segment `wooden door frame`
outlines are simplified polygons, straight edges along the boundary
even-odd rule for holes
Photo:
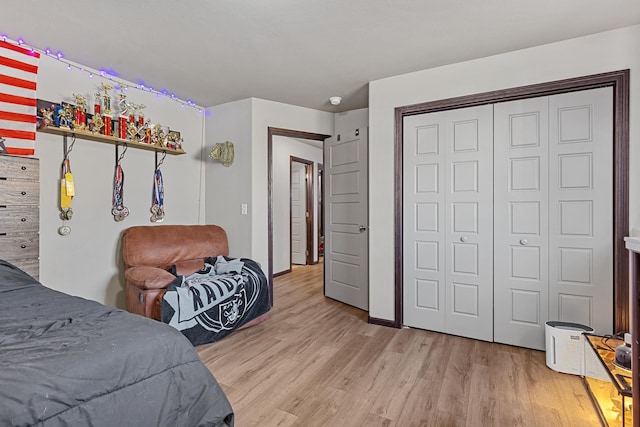
[[[267,163],[268,175],[267,179],[268,193],[268,272],[269,292],[270,304],[273,306],[273,225],[273,136],[280,136],[319,141],[323,141],[332,136],[323,134],[273,127],[267,127],[268,134],[267,143]]]
[[[324,238],[324,228],[325,223],[324,218],[324,184],[325,180],[324,171],[324,163],[318,163],[316,172],[315,177],[323,176],[320,180],[319,178],[320,186],[318,189],[320,197],[320,203],[318,203],[318,228],[316,231],[318,237],[318,241],[320,244],[320,237]],[[324,255],[324,239],[323,240],[323,257]],[[320,258],[320,254],[318,249],[318,258]],[[323,151],[323,157],[324,155],[324,149]],[[316,197],[316,202],[318,201]]]
[[[629,156],[629,97],[630,69],[616,71],[500,90],[397,107],[395,109],[394,162],[394,183],[394,264],[395,272],[394,283],[395,295],[393,320],[369,319],[370,322],[399,328],[403,325],[403,240],[402,236],[403,220],[403,210],[402,206],[403,192],[402,172],[403,168],[403,118],[407,116],[544,96],[605,87],[613,88],[613,232],[613,249],[614,317],[613,321],[614,331],[628,331],[630,326],[629,299],[629,258],[625,248],[624,237],[629,233],[629,192],[628,188]]]
[[[305,265],[310,265],[314,264],[313,255],[313,244],[314,240],[313,229],[313,223],[314,219],[313,210],[314,171],[313,165],[313,161],[294,156],[290,156],[290,177],[293,171],[293,162],[300,163],[305,165],[305,186],[306,196],[305,198],[306,212],[309,212],[309,216],[305,218],[306,248]],[[291,242],[292,232],[292,221],[291,210],[290,213],[290,232],[289,239]],[[292,267],[292,251],[290,246],[289,256],[290,254],[290,272]],[[291,186],[291,180],[290,183],[290,196],[289,200],[290,206],[292,201]]]

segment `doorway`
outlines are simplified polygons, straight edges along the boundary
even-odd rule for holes
[[[290,156],[290,269],[293,264],[300,265],[309,265],[314,264],[314,243],[315,241],[313,232],[314,216],[315,206],[319,208],[317,204],[314,205],[314,184],[313,161],[292,156]]]
[[[321,144],[325,139],[330,137],[331,135],[322,134],[282,128],[268,127],[267,150],[268,174],[267,178],[268,194],[268,204],[267,208],[268,212],[268,228],[267,232],[268,238],[268,263],[267,270],[270,293],[270,301],[273,306],[273,288],[274,266],[274,165],[274,139],[279,136],[303,140],[314,141]]]

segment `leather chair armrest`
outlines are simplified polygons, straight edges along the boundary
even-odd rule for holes
[[[167,271],[156,267],[139,266],[137,267],[131,267],[125,270],[125,277],[128,283],[142,289],[165,289],[170,283],[176,279],[176,277]]]

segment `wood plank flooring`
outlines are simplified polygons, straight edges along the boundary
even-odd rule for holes
[[[219,342],[197,347],[198,354],[224,389],[235,411],[237,427],[270,426],[403,426],[599,426],[598,418],[579,377],[555,372],[545,366],[545,353],[415,329],[396,329],[367,324],[367,313],[323,297],[322,264],[314,266],[294,267],[291,273],[274,279],[274,307],[266,321],[249,329],[238,331]]]

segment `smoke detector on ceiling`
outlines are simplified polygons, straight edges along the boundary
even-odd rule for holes
[[[337,96],[333,96],[329,98],[329,103],[330,101],[331,105],[338,105],[341,103],[342,99],[341,97]]]

